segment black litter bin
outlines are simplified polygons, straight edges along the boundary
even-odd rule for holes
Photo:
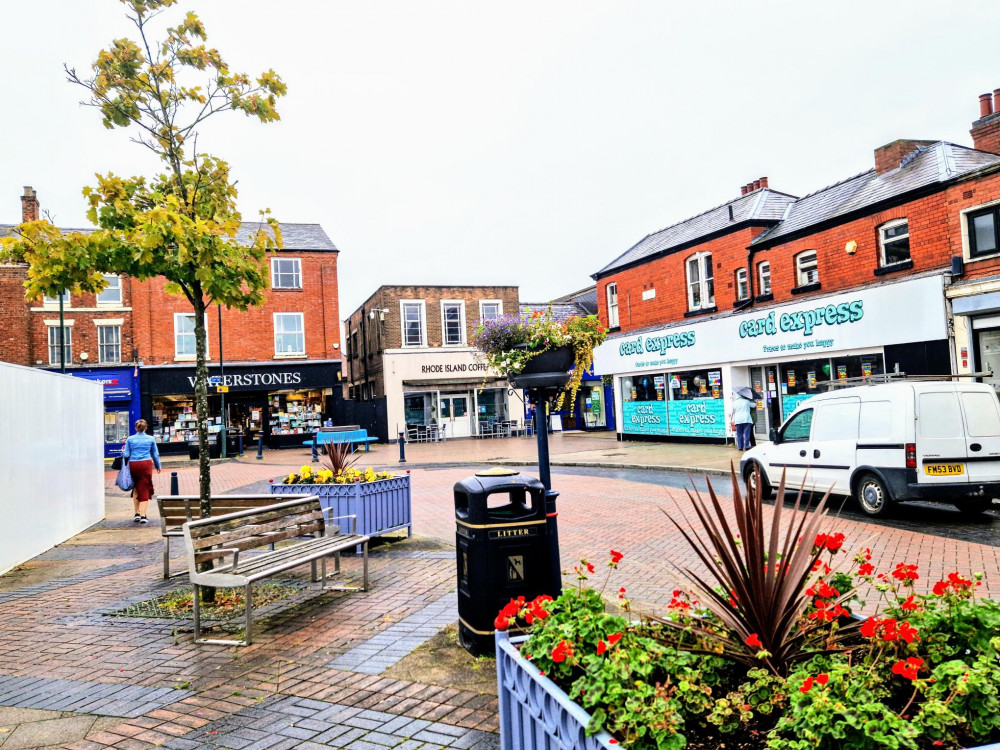
[[[553,565],[547,528],[545,487],[538,479],[510,472],[500,475],[478,474],[458,482],[454,488],[456,522],[459,634],[461,644],[473,654],[492,654],[494,650],[494,622],[499,610],[513,598],[523,596],[529,600],[541,594],[557,595],[560,587],[557,570]]]
[[[221,441],[217,438],[213,440],[210,436],[209,443],[209,458],[219,458],[221,454]],[[190,460],[197,460],[200,454],[199,443],[197,440],[187,442]]]

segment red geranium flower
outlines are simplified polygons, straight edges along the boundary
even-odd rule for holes
[[[623,558],[623,554],[612,549],[610,552],[610,559],[611,563],[617,565]]]
[[[875,568],[871,563],[865,562],[860,565],[857,572],[857,575],[862,577],[869,576],[874,572]]]
[[[914,581],[919,579],[919,575],[917,574],[918,566],[913,564],[899,563],[892,572],[892,576],[897,579],[908,585]]]
[[[891,670],[893,674],[901,676],[912,681],[917,679],[919,669],[923,664],[923,659],[916,657],[910,657],[905,660],[900,660],[894,664]]]
[[[799,689],[801,693],[806,693],[810,690],[813,685],[814,679],[811,675],[804,680]]]
[[[607,640],[610,645],[614,645],[618,643],[621,639],[623,634],[621,633],[617,633],[612,635],[608,636]]]
[[[745,643],[748,647],[755,648],[759,650],[764,646],[755,632],[746,638]]]
[[[905,611],[911,611],[919,609],[920,603],[916,601],[914,595],[911,594],[905,601],[900,604],[901,609]]]
[[[626,592],[626,588],[624,587],[619,588],[618,597],[620,599],[624,599],[625,597]]]
[[[551,657],[554,662],[559,663],[563,662],[568,657],[572,656],[574,652],[573,651],[572,644],[562,639],[553,650]]]
[[[829,680],[829,675],[825,673],[822,673],[816,676],[816,680],[821,686],[825,686]]]
[[[598,655],[603,655],[606,651],[608,647],[604,640],[599,640],[597,644],[596,651]]]

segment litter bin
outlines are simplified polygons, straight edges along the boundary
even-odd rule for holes
[[[219,458],[221,454],[221,440],[209,438],[209,458]],[[199,443],[197,440],[187,442],[190,460],[197,460],[200,454]]]
[[[558,572],[552,564],[546,514],[545,487],[538,479],[509,471],[497,472],[482,472],[459,482],[454,486],[458,592],[459,640],[469,652],[478,655],[494,653],[494,622],[498,612],[511,599],[522,595],[529,600],[541,594],[557,595],[559,589]]]

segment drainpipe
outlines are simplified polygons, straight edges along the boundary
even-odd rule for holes
[[[368,340],[366,324],[366,309],[362,305],[361,312],[360,331],[363,344],[363,353],[364,355],[363,362],[364,373],[366,388],[370,394],[371,387],[369,382],[368,359]]]

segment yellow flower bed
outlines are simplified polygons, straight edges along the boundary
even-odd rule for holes
[[[297,473],[291,473],[282,480],[282,484],[351,484],[357,482],[370,482],[383,479],[393,478],[393,474],[386,472],[377,472],[371,467],[361,470],[348,467],[336,475],[329,469],[323,469],[315,470],[308,465],[303,465]]]

